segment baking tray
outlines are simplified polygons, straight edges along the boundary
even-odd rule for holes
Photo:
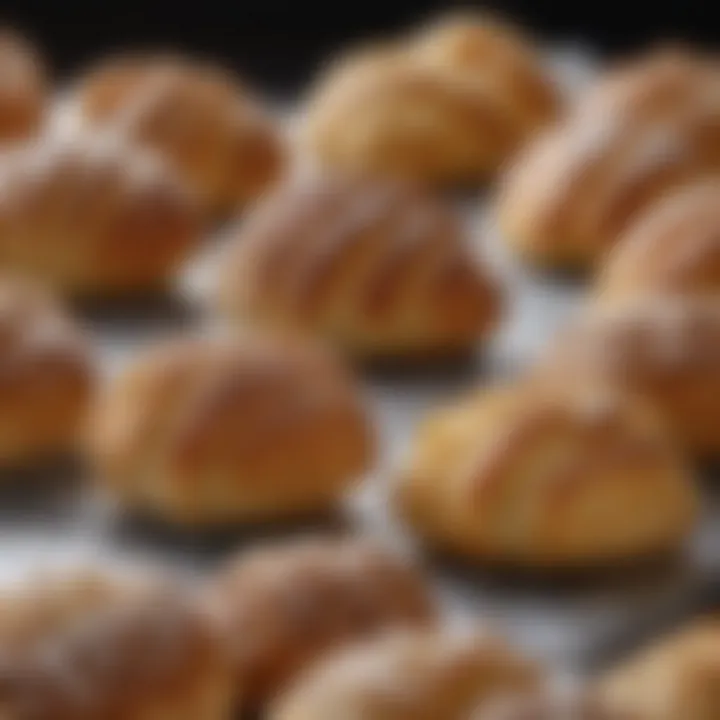
[[[509,303],[507,321],[491,345],[466,364],[420,372],[363,374],[362,381],[382,439],[382,456],[376,472],[356,492],[342,521],[308,527],[263,528],[211,536],[177,531],[127,517],[89,491],[73,467],[53,467],[5,478],[0,484],[0,583],[9,582],[31,571],[69,564],[147,562],[203,576],[232,552],[261,543],[264,539],[300,532],[354,530],[405,546],[409,540],[389,513],[386,495],[393,469],[404,455],[419,417],[473,385],[518,372],[530,363],[581,304],[586,288],[579,282],[533,275],[505,255],[483,201],[464,198],[460,203],[471,231],[504,283]],[[463,623],[487,616],[502,625],[508,637],[561,670],[586,671],[608,663],[630,646],[696,612],[720,604],[720,494],[707,479],[705,514],[685,555],[641,571],[566,583],[492,576],[475,569],[430,557],[426,566],[451,621]],[[217,254],[212,243],[188,272],[176,297],[141,299],[76,308],[95,337],[102,367],[111,376],[137,351],[167,334],[193,330],[202,320],[203,300],[212,281]],[[571,48],[553,54],[552,62],[570,85],[578,85],[592,66],[588,54]]]

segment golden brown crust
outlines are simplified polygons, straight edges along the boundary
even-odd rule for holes
[[[657,198],[683,183],[717,172],[720,167],[720,72],[704,58],[664,56],[659,60],[652,58],[625,72],[629,74],[607,79],[567,121],[549,130],[516,159],[502,186],[498,202],[499,221],[507,242],[529,261],[542,265],[589,267],[599,262],[634,217]]]
[[[397,632],[333,654],[314,666],[270,711],[270,720],[335,720],[342,717],[363,720],[466,720],[476,705],[499,693],[532,689],[540,680],[540,672],[529,660],[519,656],[502,641],[485,633],[470,631],[454,634],[446,630]]]
[[[720,395],[720,307],[715,300],[700,298],[666,297],[638,298],[632,302],[595,307],[563,332],[537,370],[539,374],[586,383],[610,383],[646,396],[664,415],[676,438],[699,455],[716,456],[720,451],[720,408],[716,400]]]
[[[33,135],[39,130],[46,106],[46,97],[47,93],[45,72],[42,61],[35,49],[22,38],[9,30],[0,28],[0,143],[13,142],[25,139]]]
[[[599,691],[612,706],[632,714],[638,720],[713,720],[720,716],[720,621],[716,618],[708,618],[693,624],[643,651],[611,671],[599,683]]]
[[[363,48],[342,58],[326,71],[309,100],[305,141],[322,162],[345,170],[394,175],[420,182],[457,184],[487,178],[527,137],[557,114],[558,99],[528,41],[502,25],[471,16],[443,20],[419,33],[375,48]]]
[[[189,197],[175,182],[163,164],[111,137],[97,135],[80,138],[52,139],[4,152],[0,172],[0,268],[21,275],[31,276],[64,292],[74,294],[127,292],[158,287],[167,281],[200,237],[194,205]]]
[[[246,688],[245,703],[257,707],[269,701],[305,668],[329,652],[346,644],[376,635],[390,627],[430,625],[435,619],[435,607],[428,590],[417,571],[372,543],[356,540],[331,540],[311,539],[293,545],[265,548],[240,557],[229,565],[210,588],[209,603],[232,647],[238,686]]]
[[[686,186],[660,200],[639,216],[622,235],[608,258],[598,283],[598,295],[601,302],[625,302],[634,296],[664,294],[698,295],[720,298],[720,180],[710,180]]]
[[[212,214],[225,214],[255,199],[280,175],[285,153],[279,130],[271,118],[236,77],[220,68],[167,55],[116,57],[91,72],[80,89],[80,101],[84,115],[93,123],[109,123],[163,154],[199,196],[204,207]]]
[[[694,520],[696,501],[693,485],[684,467],[649,408],[599,386],[533,386],[525,384],[482,391],[429,418],[420,430],[412,457],[397,486],[396,501],[402,515],[421,536],[441,548],[492,564],[534,568],[578,568],[593,564],[608,564],[665,551],[680,543]]]
[[[371,462],[374,442],[356,386],[337,363],[312,345],[273,337],[248,334],[237,338],[192,338],[165,342],[141,357],[113,383],[99,402],[90,427],[90,449],[104,482],[132,507],[181,523],[209,524],[266,520],[278,517],[327,511]]]
[[[244,321],[258,322],[320,335],[352,355],[375,358],[449,355],[468,350],[493,328],[499,311],[497,290],[466,241],[459,221],[443,203],[404,183],[387,180],[377,181],[316,173],[308,177],[297,177],[277,190],[242,227],[230,247],[221,271],[219,301],[227,313]]]
[[[37,286],[3,277],[0,281],[0,464],[7,465],[38,461],[55,454],[75,450],[94,386],[94,371],[86,338],[51,298]]]
[[[110,577],[82,571],[65,578],[52,578],[5,594],[0,600],[0,710],[8,720],[157,720],[224,720],[229,714],[233,691],[227,655],[211,623],[176,588]]]

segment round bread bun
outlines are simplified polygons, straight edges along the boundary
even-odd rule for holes
[[[496,566],[536,570],[576,570],[635,560],[667,551],[682,543],[695,518],[697,502],[695,487],[655,413],[642,403],[595,385],[519,384],[482,390],[433,415],[421,426],[410,461],[400,476],[394,500],[402,516],[420,537],[440,549]]]
[[[692,452],[707,458],[716,457],[720,452],[720,343],[720,305],[715,299],[672,296],[649,296],[622,303],[598,306],[585,313],[561,333],[537,368],[537,373],[569,382],[612,384],[648,398],[664,416],[676,439]]]
[[[11,30],[0,28],[0,144],[20,141],[35,135],[40,128],[44,117],[47,101],[47,81],[42,60],[36,50],[24,39]]]
[[[62,292],[74,295],[127,293],[157,289],[167,283],[200,238],[195,206],[186,192],[176,183],[165,165],[153,156],[131,148],[116,138],[103,135],[53,138],[7,150],[0,157],[0,270],[36,279]]]
[[[244,689],[245,704],[258,708],[271,700],[304,669],[335,648],[376,635],[391,627],[403,626],[416,627],[431,625],[437,616],[434,601],[417,570],[373,543],[361,540],[309,538],[296,543],[271,546],[242,554],[225,568],[208,590],[209,605],[224,635],[231,643],[238,686]]]
[[[499,312],[498,291],[465,237],[460,221],[448,206],[414,186],[399,182],[316,172],[294,177],[268,197],[233,237],[220,272],[218,303],[226,314],[242,323],[259,323],[320,336],[348,354],[360,358],[418,360],[466,353],[494,328]]]
[[[0,279],[0,466],[12,466],[38,462],[77,450],[81,430],[95,385],[95,372],[87,339],[54,299],[37,285],[5,277]]]
[[[720,697],[717,692],[720,687],[720,621],[716,617],[699,620],[640,652],[610,671],[598,683],[599,691],[609,704],[628,714],[634,720],[712,720],[720,716]]]
[[[240,337],[193,337],[168,340],[140,355],[107,389],[97,403],[90,426],[89,451],[102,483],[133,509],[180,524],[205,525],[272,520],[294,516],[320,514],[330,510],[372,461],[374,440],[357,386],[331,356],[301,340],[248,333]]]
[[[177,589],[137,579],[117,578],[83,570],[64,576],[51,577],[5,592],[0,598],[0,670],[3,716],[11,720],[161,720],[225,720],[229,715],[234,690],[226,652],[211,623]]]
[[[601,302],[626,302],[638,296],[668,294],[697,295],[720,300],[720,178],[688,185],[660,200],[639,216],[622,235],[606,261],[599,279],[597,293]]]
[[[559,99],[528,39],[501,24],[469,15],[443,19],[418,33],[378,45],[359,48],[335,60],[321,76],[308,100],[302,136],[304,144],[321,163],[347,171],[395,176],[433,185],[455,185],[487,180],[528,137],[554,117],[558,111]]]
[[[269,720],[336,720],[340,718],[365,720],[468,720],[474,708],[497,693],[528,690],[539,682],[541,673],[533,663],[517,654],[498,638],[476,631],[458,633],[438,629],[432,630],[398,631],[334,653],[317,663],[270,709]]]
[[[284,165],[285,151],[279,128],[261,103],[232,73],[212,65],[168,55],[132,55],[112,58],[89,72],[80,85],[78,97],[81,113],[90,124],[108,124],[164,155],[199,198],[207,213],[214,215],[228,214],[252,201],[277,179]]]
[[[566,121],[545,132],[514,160],[500,187],[497,212],[500,228],[507,243],[530,263],[551,268],[586,269],[596,267],[634,218],[666,193],[687,182],[719,173],[720,161],[720,74],[703,58],[673,56],[668,60],[663,54],[662,61],[643,61],[625,83],[609,79]],[[678,72],[658,72],[669,67]]]

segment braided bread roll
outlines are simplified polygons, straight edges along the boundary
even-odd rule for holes
[[[31,45],[12,31],[0,28],[0,143],[13,142],[25,139],[35,134],[39,130],[47,104],[47,82],[43,65],[38,53]]]
[[[610,704],[631,715],[634,720],[715,720],[720,714],[720,625],[718,618],[707,618],[692,624],[639,653],[610,671],[599,683],[599,690]]]
[[[210,587],[209,604],[232,648],[238,686],[244,689],[244,703],[256,707],[266,704],[304,669],[334,649],[357,640],[374,636],[390,627],[430,625],[435,619],[436,611],[428,589],[415,569],[372,543],[360,540],[334,540],[311,539],[291,544],[259,549],[232,561]]]
[[[309,97],[303,142],[326,165],[350,171],[394,176],[434,184],[458,184],[487,179],[530,135],[556,115],[559,102],[556,91],[546,76],[529,40],[504,25],[472,16],[449,17],[415,35],[351,52],[330,66]]]
[[[3,718],[13,720],[223,720],[229,716],[232,693],[231,677],[226,653],[210,622],[173,588],[150,582],[116,578],[83,571],[64,577],[54,577],[4,594],[0,601],[0,678],[2,686],[0,701]]]
[[[616,563],[666,551],[680,544],[694,522],[697,500],[692,481],[654,413],[645,405],[597,386],[548,386],[513,385],[482,391],[429,418],[420,429],[410,461],[398,480],[395,501],[401,515],[420,536],[439,548],[492,564],[535,569],[572,569]]]
[[[86,338],[54,300],[37,286],[4,277],[0,282],[0,465],[7,466],[35,462],[54,455],[76,450],[80,432],[94,387],[94,370]]]
[[[550,267],[588,268],[600,262],[629,223],[645,208],[678,185],[720,172],[720,69],[716,60],[664,53],[603,82],[571,118],[548,131],[519,156],[503,182],[498,201],[499,224],[507,242],[529,262]]]
[[[683,187],[657,202],[639,216],[620,237],[617,245],[610,254],[599,278],[597,294],[602,302],[625,302],[639,296],[665,294],[697,295],[720,299],[720,179],[713,179]]]
[[[373,454],[373,439],[357,388],[341,367],[328,355],[301,341],[248,334],[241,338],[190,338],[169,340],[141,355],[118,379],[111,383],[96,405],[90,428],[89,451],[103,483],[130,507],[178,523],[205,525],[264,520],[324,512],[337,503],[350,484],[367,469]]]
[[[171,56],[130,56],[112,59],[91,71],[81,84],[78,99],[83,116],[92,124],[109,124],[164,155],[198,196],[207,213],[215,215],[227,214],[253,200],[275,181],[283,167],[285,154],[279,129],[268,113],[234,75],[218,67]]]
[[[193,202],[159,161],[106,136],[87,136],[80,139],[56,138],[6,151],[0,158],[0,268],[6,271],[35,278],[63,292],[74,294],[108,294],[147,290],[167,283],[199,238],[199,228]]]
[[[452,633],[446,630],[396,632],[338,652],[317,663],[271,709],[269,720],[336,720],[340,718],[365,720],[468,720],[474,708],[498,693],[528,690],[537,685],[541,674],[534,664],[517,654],[500,639],[479,631]]]
[[[720,451],[720,367],[720,306],[715,299],[658,296],[599,307],[581,317],[561,334],[538,369],[539,374],[586,383],[608,383],[647,397],[664,416],[675,438],[696,454],[705,457],[717,456]]]
[[[499,312],[497,289],[467,244],[459,221],[443,203],[404,183],[316,173],[289,181],[268,198],[237,234],[221,267],[219,303],[226,313],[242,322],[256,322],[319,335],[352,355],[368,358],[417,358],[464,353],[493,329]]]

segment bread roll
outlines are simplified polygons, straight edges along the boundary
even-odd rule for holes
[[[22,38],[10,30],[0,28],[0,144],[19,141],[32,136],[39,130],[46,109],[47,83],[43,64],[36,50]]]
[[[610,254],[599,280],[597,294],[602,302],[627,302],[638,296],[672,294],[705,296],[720,300],[720,178],[688,185],[660,200],[639,216],[621,236],[616,246]]]
[[[570,382],[571,378],[581,383],[609,383],[646,396],[664,415],[676,439],[696,454],[709,458],[720,454],[720,339],[720,304],[712,299],[669,297],[639,298],[631,302],[598,307],[582,316],[562,332],[538,367],[538,372]]]
[[[430,417],[421,427],[409,463],[400,476],[395,498],[399,511],[412,528],[431,545],[492,565],[545,570],[574,569],[620,562],[666,551],[678,545],[691,527],[697,506],[694,484],[653,412],[647,406],[596,385],[569,385],[563,389],[551,383],[533,386],[529,383],[481,391]]]
[[[56,138],[6,151],[0,158],[0,270],[34,278],[60,291],[75,295],[128,293],[156,288],[168,282],[190,250],[199,240],[198,224],[194,206],[187,194],[176,183],[165,166],[154,158],[105,136],[86,136],[82,138]]]
[[[417,571],[368,541],[308,539],[300,542],[255,550],[232,561],[212,585],[208,594],[209,604],[232,648],[238,686],[244,689],[244,703],[257,707],[272,699],[302,670],[330,651],[351,642],[376,635],[390,627],[430,625],[435,619],[434,602]]]
[[[600,691],[611,705],[629,714],[635,720],[714,720],[720,716],[720,622],[714,617],[693,624],[639,653],[610,671],[599,683]]]
[[[558,111],[558,98],[528,40],[509,28],[471,15],[445,19],[415,35],[348,53],[332,64],[318,82],[308,101],[303,142],[322,163],[348,171],[396,176],[430,184],[459,184],[487,179],[538,127],[547,123]]]
[[[459,222],[448,207],[414,187],[400,182],[315,173],[296,177],[279,188],[236,233],[221,268],[219,303],[226,313],[242,322],[263,323],[319,335],[351,355],[374,359],[402,358],[411,360],[465,353],[490,332],[500,311],[496,287],[469,246]]]
[[[3,277],[0,281],[0,466],[11,466],[30,463],[75,450],[94,387],[94,370],[87,339],[51,297],[37,286]]]
[[[720,73],[717,66],[704,58],[664,56],[643,61],[625,77],[606,79],[569,120],[547,131],[518,156],[503,181],[498,200],[499,225],[507,242],[527,261],[547,267],[590,268],[599,264],[622,232],[641,211],[680,184],[720,172]]]
[[[79,98],[82,114],[90,123],[108,124],[162,153],[197,195],[209,214],[226,214],[252,201],[276,180],[282,169],[285,153],[279,129],[256,97],[232,74],[214,66],[176,57],[158,56],[116,57],[92,70],[80,85]]]
[[[246,334],[242,338],[198,337],[168,340],[140,355],[107,389],[98,402],[90,425],[89,450],[103,484],[133,509],[181,524],[207,525],[266,520],[325,512],[338,502],[344,492],[371,463],[374,441],[356,386],[337,363],[315,347],[296,340]]]
[[[337,720],[341,718],[362,720],[468,720],[473,708],[498,693],[531,689],[539,680],[540,672],[530,661],[518,655],[499,639],[479,632],[452,633],[440,630],[396,632],[331,655],[311,668],[270,711],[268,720]]]
[[[229,717],[232,686],[227,657],[212,625],[181,594],[169,587],[82,572],[66,577],[56,577],[5,593],[0,599],[0,640],[3,719],[12,720],[162,720],[224,720]]]

